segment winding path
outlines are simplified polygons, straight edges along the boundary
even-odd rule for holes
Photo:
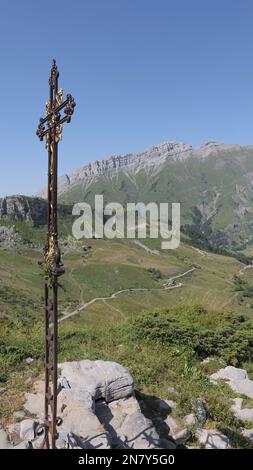
[[[129,288],[121,290],[118,291],[109,296],[103,297],[96,297],[89,301],[80,305],[80,307],[72,312],[66,313],[60,318],[59,317],[58,323],[77,315],[81,313],[80,312],[88,307],[98,301],[104,301],[116,298],[120,294],[128,292],[128,293],[138,291],[164,291],[168,290],[182,287],[184,285],[181,283],[171,286],[165,285],[172,282],[176,279],[180,278],[194,271],[196,267],[193,267],[185,272],[167,279],[165,284],[164,287],[160,288]]]

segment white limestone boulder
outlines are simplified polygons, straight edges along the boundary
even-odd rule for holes
[[[204,429],[201,429],[197,431],[196,436],[200,444],[204,445],[205,449],[226,449],[230,448],[229,440],[227,436],[218,431],[209,429],[208,430]]]
[[[246,370],[234,367],[235,366],[228,366],[223,369],[221,369],[217,372],[211,375],[210,379],[213,383],[217,383],[217,380],[222,379],[227,381],[232,390],[238,393],[245,395],[250,398],[253,398],[253,381],[248,378],[248,375]]]
[[[233,400],[233,404],[231,407],[231,409],[234,415],[239,419],[243,421],[253,421],[253,408],[249,408],[245,407],[243,409],[243,399],[241,398],[236,398],[234,399]]]
[[[96,400],[103,398],[108,402],[129,396],[133,394],[133,379],[127,369],[118,363],[108,361],[96,360],[98,361],[82,360],[83,361],[69,362],[65,362],[60,365],[61,373],[61,377],[65,380],[67,380],[71,389],[87,390]]]

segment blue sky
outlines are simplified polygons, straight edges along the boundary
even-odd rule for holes
[[[59,2],[52,0],[0,0],[0,55],[1,65],[0,82],[1,104],[0,131],[0,156],[1,160],[0,195],[23,193],[32,194],[46,184],[47,158],[44,147],[35,134],[39,117],[44,114],[44,106],[48,93],[48,79],[52,57],[56,58],[60,72],[60,83],[66,92],[74,94],[77,105],[71,125],[65,125],[63,141],[60,145],[59,173],[63,174],[88,162],[108,155],[138,151],[164,140],[179,140],[197,145],[210,138],[230,143],[253,144],[253,0],[63,0]]]

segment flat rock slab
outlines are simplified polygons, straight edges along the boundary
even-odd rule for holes
[[[228,437],[219,432],[215,430],[210,430],[202,429],[197,431],[196,436],[199,442],[204,445],[206,449],[226,449],[230,448],[229,441]]]
[[[251,429],[242,429],[241,434],[246,438],[252,441],[253,443],[253,428]]]
[[[137,449],[158,448],[160,447],[159,440],[159,436],[152,422],[141,413],[141,410],[137,410],[137,411],[129,415],[127,415],[119,431],[121,435],[126,437],[125,443],[131,448]]]
[[[231,408],[235,416],[243,421],[253,421],[253,408],[242,408],[243,399],[241,398],[237,398],[233,400],[235,402],[234,403]]]
[[[244,395],[250,398],[253,398],[253,381],[249,379],[244,379],[246,380],[238,381],[230,381],[230,383],[229,384],[233,391]]]
[[[8,438],[8,436],[4,429],[0,429],[0,449],[8,449],[12,448],[12,446]]]
[[[26,419],[20,422],[20,437],[23,441],[24,440],[30,441],[34,439],[35,435],[35,420],[31,419]]]
[[[185,425],[190,427],[195,425],[197,424],[197,420],[196,416],[192,413],[187,415],[186,415],[184,419]]]
[[[244,380],[248,378],[247,371],[243,369],[237,368],[233,366],[228,366],[211,375],[211,379],[216,380],[220,379],[236,381],[240,381]]]
[[[142,413],[139,404],[134,396],[129,398],[121,399],[108,404],[105,402],[96,402],[96,413],[100,420],[104,425],[105,429],[109,432],[112,438],[112,444],[113,448],[124,448],[143,449],[162,448],[160,438],[151,420],[145,417]],[[170,441],[166,441],[167,448],[173,448],[173,442],[170,446]]]
[[[43,381],[39,381],[34,384],[35,392],[36,393],[26,393],[25,395],[26,401],[24,405],[24,409],[32,415],[34,415],[42,420],[44,416],[44,391],[45,385]]]
[[[238,368],[231,366],[227,366],[226,368],[222,369],[215,373],[210,376],[211,381],[215,383],[220,379],[227,381],[232,390],[236,392],[244,395],[250,398],[253,398],[253,381],[248,378],[247,371],[243,369]]]

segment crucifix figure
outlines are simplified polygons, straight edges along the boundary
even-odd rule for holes
[[[58,351],[57,338],[58,340],[58,276],[64,273],[64,267],[61,261],[61,256],[58,244],[57,223],[57,197],[58,143],[62,138],[62,127],[65,122],[69,123],[74,110],[75,104],[74,99],[69,93],[64,101],[62,88],[58,90],[58,81],[59,73],[55,60],[53,60],[49,82],[49,99],[46,105],[46,116],[40,119],[37,131],[37,135],[41,141],[45,138],[45,144],[48,151],[48,226],[47,239],[44,251],[44,260],[42,264],[45,271],[45,412],[45,420],[44,424],[45,430],[45,444],[46,448],[56,448],[57,430],[57,425],[59,422],[57,416],[57,399],[58,387],[57,383],[58,377],[57,373]],[[63,109],[64,116],[60,115]]]

